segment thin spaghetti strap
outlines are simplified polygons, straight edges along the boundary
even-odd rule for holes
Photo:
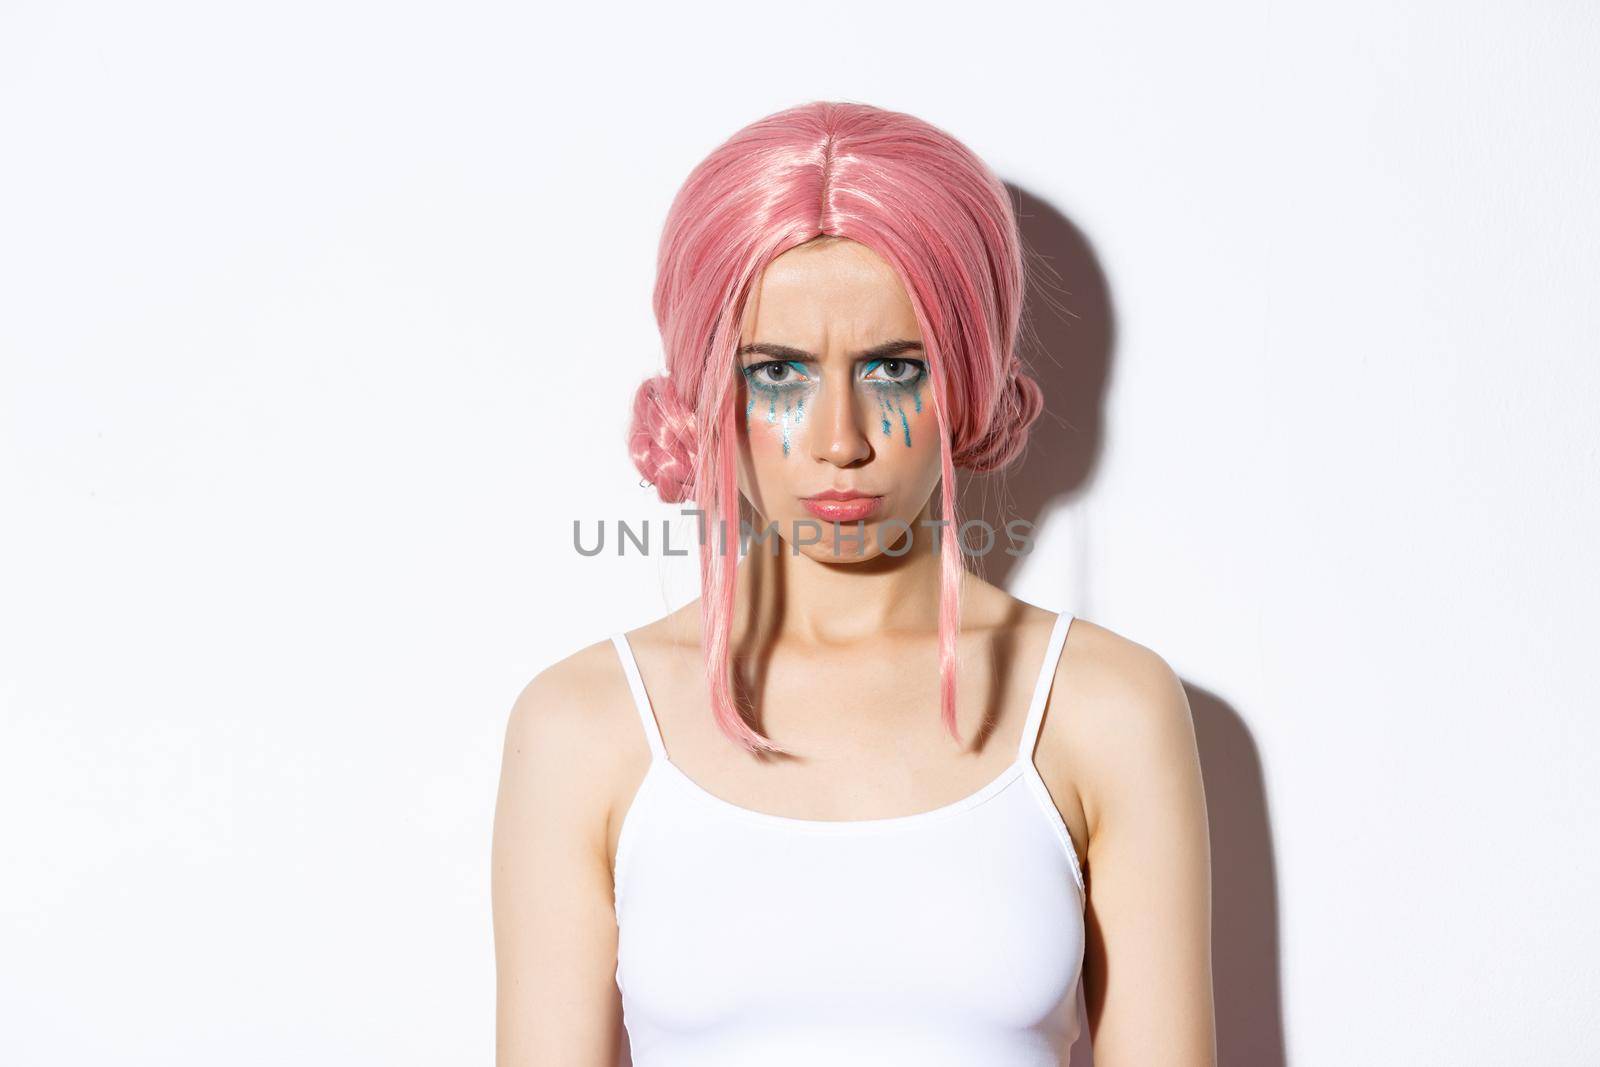
[[[1031,762],[1058,662],[1060,658],[1073,617],[1070,612],[1061,612],[1057,616],[1046,647],[1019,745],[1017,759]]]
[[[612,639],[622,666],[653,757],[664,761],[666,757],[662,736],[643,684],[640,672],[629,642],[624,632],[617,632]]]

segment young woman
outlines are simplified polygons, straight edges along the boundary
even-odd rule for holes
[[[1000,470],[1017,457],[1045,399],[1016,356],[1024,283],[1020,240],[1006,187],[950,135],[910,116],[855,104],[813,103],[758,120],[715,150],[687,179],[665,222],[654,301],[669,371],[642,385],[634,407],[633,459],[664,500],[700,509],[702,597],[659,621],[594,643],[537,675],[511,709],[493,840],[499,1067],[602,1065],[628,1052],[635,1067],[893,1064],[1034,1067],[1065,1063],[1077,1033],[1076,997],[1082,982],[1096,1067],[1197,1067],[1214,1063],[1207,822],[1190,712],[1181,683],[1159,655],[1100,626],[1022,602],[968,572],[962,545],[1008,544],[1008,531],[961,530],[954,472]]]

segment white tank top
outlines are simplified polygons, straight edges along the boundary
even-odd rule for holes
[[[807,820],[754,811],[705,791],[670,761],[625,634],[613,636],[653,757],[619,832],[614,880],[618,939],[616,978],[634,1067],[816,1067],[821,1064],[938,1067],[1059,1067],[1078,1033],[1077,994],[1084,948],[1084,882],[1070,835],[1033,762],[1033,750],[1071,616],[1063,612],[1055,621],[1014,761],[986,785],[962,799],[919,814],[866,820]]]

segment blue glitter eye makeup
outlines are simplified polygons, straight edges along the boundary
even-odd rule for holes
[[[880,428],[883,435],[888,437],[892,432],[892,417],[897,417],[900,424],[904,444],[909,448],[912,443],[909,422],[904,404],[909,398],[915,412],[920,413],[922,409],[919,386],[927,374],[924,361],[893,358],[872,361],[862,372],[866,376],[882,369],[887,377],[866,377],[862,379],[874,387],[878,395]]]
[[[804,419],[806,398],[820,383],[804,362],[775,358],[739,368],[749,387],[745,415],[748,422],[759,401],[766,409],[766,421],[771,425],[780,425],[783,455],[790,455],[793,428]],[[925,361],[895,357],[869,360],[861,369],[859,381],[872,390],[879,408],[879,426],[884,437],[892,434],[894,421],[899,421],[903,442],[908,448],[912,443],[906,407],[908,401],[916,414],[922,411],[920,387],[928,374]]]
[[[742,368],[745,378],[754,388],[767,391],[788,390],[809,384],[812,380],[803,363],[785,360],[768,360]]]
[[[783,454],[789,456],[793,429],[803,418],[805,397],[815,384],[803,363],[787,360],[769,360],[740,368],[749,388],[749,398],[745,411],[747,424],[759,398],[765,397],[766,419],[769,424],[781,424],[781,435]]]

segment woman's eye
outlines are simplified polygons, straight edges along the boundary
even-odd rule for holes
[[[919,381],[925,372],[925,364],[918,360],[891,358],[874,362],[867,370],[869,376],[868,380],[903,385],[912,385]],[[870,377],[881,370],[882,376]]]
[[[745,368],[745,374],[755,385],[775,388],[800,384],[808,379],[802,370],[794,364],[786,361],[776,360],[755,364]]]

